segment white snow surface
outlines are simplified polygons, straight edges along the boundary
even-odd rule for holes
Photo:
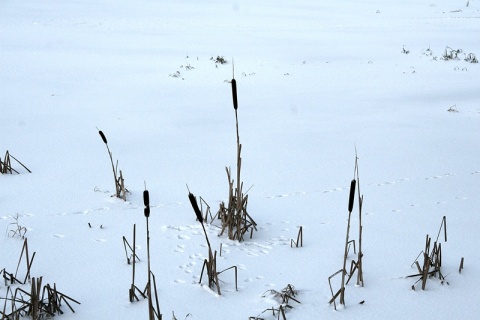
[[[146,224],[142,195],[146,184],[151,197],[150,235],[151,269],[155,275],[162,318],[195,319],[278,319],[264,310],[279,304],[268,292],[294,284],[300,304],[291,300],[286,319],[474,319],[479,317],[480,260],[478,247],[480,172],[480,65],[463,60],[470,52],[480,58],[480,1],[415,0],[361,1],[278,0],[274,1],[164,0],[112,1],[4,0],[0,1],[0,158],[6,150],[31,170],[30,174],[14,160],[11,165],[20,173],[0,175],[0,268],[15,273],[24,240],[11,234],[15,220],[26,229],[30,254],[36,253],[30,274],[82,303],[72,313],[65,305],[59,319],[148,319],[148,300],[131,303],[128,298],[133,266],[127,264],[122,237],[133,243],[132,226],[137,226],[136,285],[143,289],[147,280]],[[249,188],[248,210],[259,226],[252,238],[240,243],[219,235],[219,222],[205,225],[213,250],[222,250],[217,269],[238,267],[238,292],[232,269],[220,275],[221,296],[209,288],[204,277],[199,285],[203,261],[209,256],[202,228],[189,204],[187,187],[210,204],[213,214],[229,195],[225,166],[236,168],[236,133],[231,88],[233,65],[238,91],[238,112],[244,189]],[[354,178],[355,149],[358,156],[360,186],[363,197],[363,253],[364,287],[356,286],[353,280],[346,286],[344,307],[330,305],[329,276],[342,268],[347,224],[350,181]],[[441,235],[443,284],[438,278],[428,279],[425,290],[411,288],[418,278],[405,278],[418,271],[411,265],[424,246],[427,233],[435,241],[444,215],[447,220],[448,242]],[[116,198],[110,159],[97,130],[103,131],[130,193],[126,202]],[[352,214],[350,239],[358,239],[358,200]],[[303,247],[291,248],[290,239],[296,239],[300,225],[304,230]],[[441,56],[450,49],[462,49],[458,60],[445,61]],[[4,298],[8,287],[1,279],[0,298]],[[228,64],[214,64],[217,55],[226,58]],[[347,265],[358,256],[350,250]],[[464,270],[458,272],[461,257],[465,258]],[[339,278],[334,278],[334,290],[339,290]],[[23,261],[18,274],[23,278],[25,270]],[[29,284],[11,286],[29,290]]]

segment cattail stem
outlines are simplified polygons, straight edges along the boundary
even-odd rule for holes
[[[108,153],[111,161],[112,169],[114,177],[115,187],[116,192],[116,196],[120,198],[120,192],[118,184],[117,176],[115,166],[113,160],[112,153],[109,148],[106,137],[105,137],[104,133],[100,130],[99,131],[99,135],[101,136],[102,140],[105,144],[107,148]]]
[[[147,215],[146,219],[147,233],[147,248],[148,268],[148,281],[147,286],[148,300],[149,316],[149,320],[154,320],[153,307],[152,303],[151,286],[151,282],[150,253],[150,247],[149,226],[149,219]]]

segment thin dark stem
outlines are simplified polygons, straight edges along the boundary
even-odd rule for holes
[[[148,281],[147,286],[148,298],[149,316],[149,320],[154,320],[151,291],[151,286],[150,257],[150,248],[149,243],[150,243],[148,217],[146,218],[147,228],[147,247],[148,267]]]
[[[107,150],[109,154],[111,161],[112,169],[114,177],[115,183],[116,196],[118,197],[120,196],[117,185],[117,179],[116,172],[113,160],[111,151],[109,149],[108,144],[106,144]]]

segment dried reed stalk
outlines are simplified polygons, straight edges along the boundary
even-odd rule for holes
[[[300,226],[299,231],[298,233],[296,243],[292,238],[291,241],[291,246],[292,248],[294,244],[298,249],[299,245],[302,247],[303,247],[303,226]]]
[[[32,173],[32,171],[30,170],[21,162],[12,155],[10,153],[10,157],[14,159],[17,162],[25,169],[30,173]],[[14,171],[18,173],[18,172],[14,170]],[[8,151],[7,152],[8,154]]]
[[[334,295],[333,290],[331,283],[331,279],[337,275],[342,272],[342,277],[345,272],[345,269],[340,269],[329,277],[328,280],[330,289],[332,296],[332,297],[329,302],[329,304],[333,303],[334,304],[334,308],[336,311],[336,300],[337,298],[344,289],[345,288],[340,288]]]
[[[26,268],[26,274],[24,279],[23,282],[19,281],[20,283],[24,284],[27,282],[27,278],[30,282],[30,271],[35,255],[35,251],[33,254],[31,260],[28,251],[28,245],[27,238],[24,239],[24,244],[23,244],[19,260],[17,266],[14,278],[18,281],[17,276],[20,265],[25,252]]]
[[[134,300],[139,301],[139,299],[135,292],[137,292],[144,298],[146,298],[146,296],[135,284],[136,264],[136,260],[140,261],[140,259],[136,253],[136,226],[134,223],[133,230],[133,249],[128,242],[124,236],[123,238],[125,251],[127,258],[127,263],[130,264],[130,259],[132,259],[132,282],[129,291],[129,300],[130,302],[134,302]],[[130,258],[128,255],[126,246],[128,245],[129,248],[131,252]]]
[[[357,194],[358,198],[359,218],[359,237],[358,246],[359,250],[358,253],[358,257],[356,265],[357,271],[358,269],[357,276],[357,280],[356,285],[364,286],[363,273],[363,259],[362,242],[363,228],[362,219],[363,197],[360,190],[360,181],[359,174],[358,157],[356,147],[355,149],[355,171],[354,176],[357,182]]]
[[[464,263],[464,257],[462,257],[460,263],[459,269],[459,273],[461,273],[462,269],[463,271]]]
[[[136,253],[135,252],[136,232],[136,226],[134,223],[133,230],[133,247],[131,246],[125,236],[123,236],[123,242],[126,256],[127,264],[130,264],[131,260],[131,259],[140,261],[140,259]],[[127,246],[128,248],[130,250],[127,250]],[[129,254],[130,252],[130,256]]]

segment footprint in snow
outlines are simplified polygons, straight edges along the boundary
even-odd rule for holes
[[[64,238],[65,236],[61,234],[54,234],[53,237],[60,238]]]
[[[182,253],[184,252],[185,245],[177,245],[175,249],[174,250],[175,252]]]

